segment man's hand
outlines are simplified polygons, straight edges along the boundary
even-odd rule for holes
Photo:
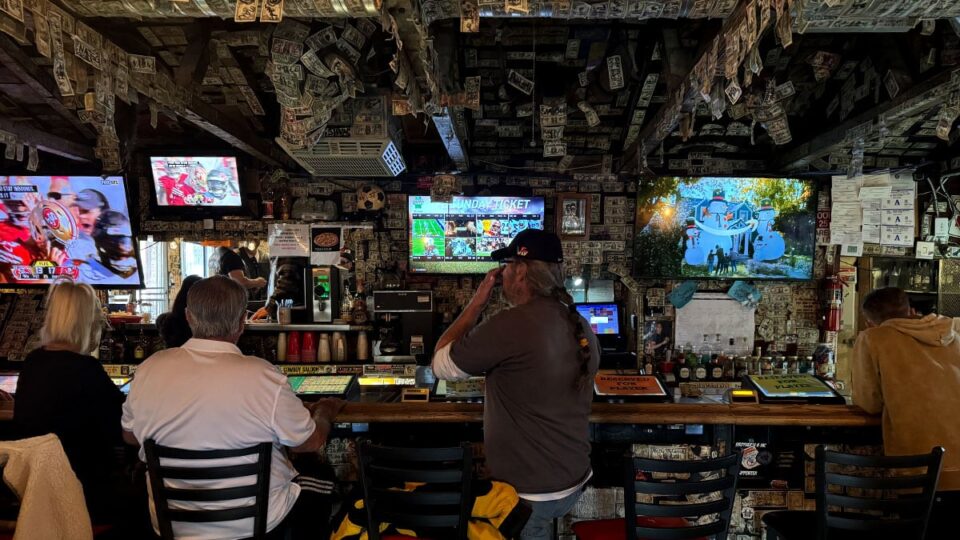
[[[266,279],[262,277],[259,277],[253,280],[252,280],[255,284],[255,288],[261,288],[266,287],[267,283]]]
[[[316,420],[323,419],[332,423],[339,412],[343,409],[347,402],[344,400],[336,398],[324,398],[312,403],[306,404],[306,406],[311,412],[312,417]]]
[[[497,278],[501,275],[502,269],[498,267],[489,271],[480,284],[470,302],[471,306],[478,307],[484,307],[489,301],[493,290],[497,284]]]

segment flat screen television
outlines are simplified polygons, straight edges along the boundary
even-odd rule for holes
[[[142,286],[142,272],[127,203],[124,178],[119,176],[0,176],[0,286],[44,286],[58,279],[69,279],[103,288],[132,288]]]
[[[462,274],[487,272],[498,264],[489,257],[493,251],[507,246],[515,235],[527,228],[543,229],[544,201],[542,197],[453,197],[451,202],[433,202],[429,196],[410,196],[408,200],[409,208],[408,216],[410,251],[409,270],[416,273],[447,273]]]
[[[160,208],[181,208],[185,207],[237,209],[243,206],[236,158],[227,156],[202,156],[198,157],[180,156],[151,156],[150,161],[156,206]]]
[[[782,178],[684,177],[666,177],[639,188],[634,255],[636,276],[650,278],[812,280],[815,245],[816,191],[813,181]]]

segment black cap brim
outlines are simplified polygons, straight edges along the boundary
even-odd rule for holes
[[[496,250],[491,253],[491,258],[496,261],[500,261],[505,259],[516,255],[515,250],[515,246],[512,242],[511,245],[507,247]]]

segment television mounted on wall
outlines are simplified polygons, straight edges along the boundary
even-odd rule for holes
[[[0,286],[45,286],[57,280],[67,279],[102,288],[133,288],[142,286],[142,271],[126,196],[125,181],[122,176],[0,176]]]
[[[814,181],[788,178],[748,177],[663,177],[638,189],[634,260],[634,275],[643,278],[679,279],[733,279],[812,280],[815,248],[816,191]]]

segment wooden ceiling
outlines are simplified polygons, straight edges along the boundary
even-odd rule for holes
[[[324,137],[388,136],[398,139],[410,172],[506,170],[691,174],[765,172],[834,173],[857,167],[861,150],[863,168],[894,168],[950,159],[956,152],[956,119],[960,113],[959,2],[944,0],[808,0],[791,4],[781,0],[613,0],[606,2],[399,0],[267,0],[216,0],[0,1],[0,142],[10,143],[15,155],[5,154],[5,170],[25,169],[28,159],[17,155],[17,145],[40,149],[40,171],[74,167],[123,171],[137,152],[160,147],[206,150],[234,148],[269,168],[299,169],[276,141],[308,148]],[[357,126],[368,119],[370,98],[382,99],[388,112],[383,129]],[[234,22],[238,5],[256,7],[253,22]],[[268,20],[279,4],[284,18],[279,24]]]

